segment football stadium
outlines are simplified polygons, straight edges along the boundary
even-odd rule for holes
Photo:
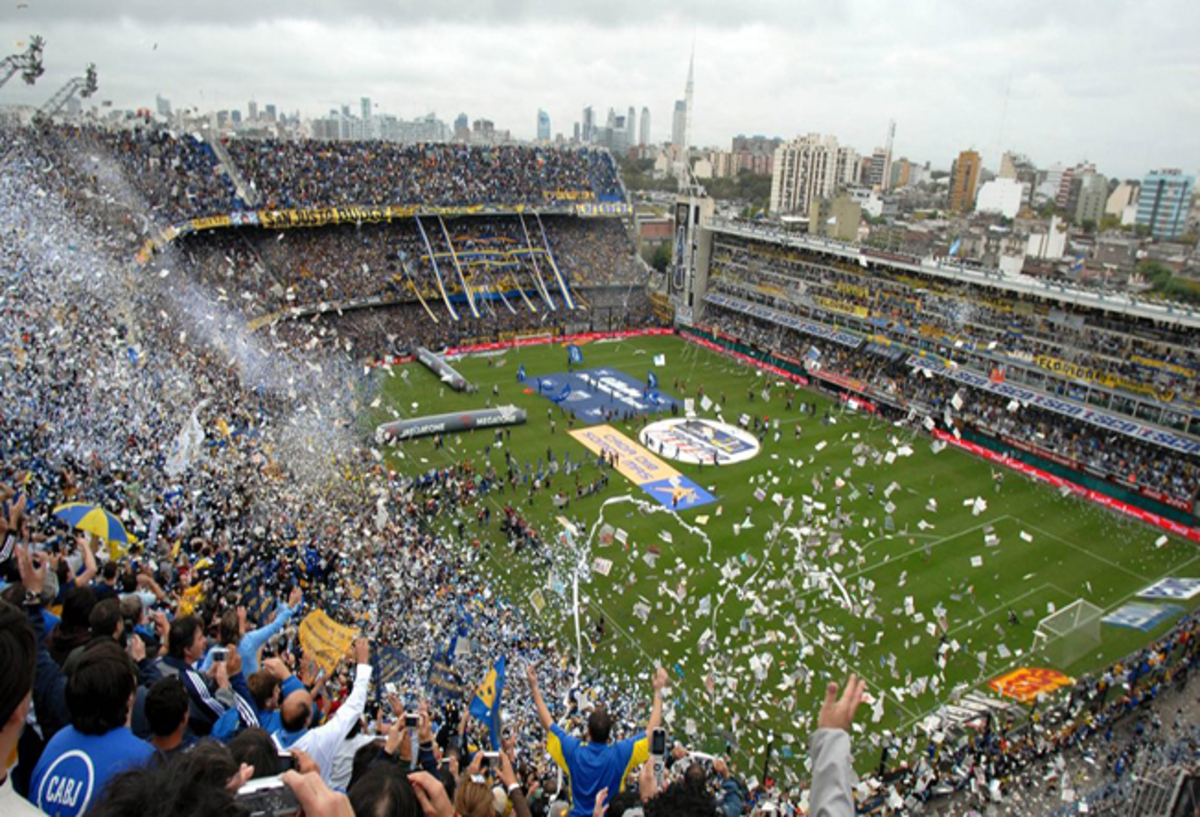
[[[1186,696],[1200,641],[1198,313],[1173,304],[1006,276],[952,260],[891,253],[718,214],[695,191],[677,197],[671,266],[657,273],[634,250],[631,199],[609,151],[593,147],[204,139],[139,122],[116,127],[42,121],[3,127],[3,459],[5,628],[31,621],[38,654],[32,723],[22,736],[13,783],[49,813],[81,813],[101,800],[100,781],[90,776],[84,800],[59,786],[67,761],[30,763],[58,730],[95,741],[124,725],[165,753],[196,739],[189,774],[229,761],[214,739],[300,748],[331,788],[352,789],[350,763],[365,745],[421,768],[475,746],[504,751],[509,774],[544,808],[572,796],[538,722],[542,699],[568,729],[594,729],[600,711],[615,738],[643,737],[665,669],[661,722],[676,749],[722,770],[728,803],[809,814],[814,766],[809,756],[830,682],[865,681],[862,707],[848,720],[858,813],[964,813],[989,801],[1019,815],[1131,801],[1178,775],[1181,737],[1155,739],[1114,782],[1085,783],[1087,764],[1115,764],[1113,730],[1158,729]],[[95,724],[67,708],[116,695],[86,683],[117,662],[116,725]],[[639,741],[626,773],[647,756]]]

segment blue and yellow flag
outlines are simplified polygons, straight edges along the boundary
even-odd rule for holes
[[[506,657],[502,656],[476,690],[470,706],[471,716],[488,725],[493,752],[501,749],[500,710],[506,670]]]

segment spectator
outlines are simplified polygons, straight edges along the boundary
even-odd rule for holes
[[[205,655],[206,641],[200,619],[194,616],[184,616],[171,622],[167,639],[168,654],[160,658],[156,668],[161,677],[178,676],[188,693],[190,704],[189,720],[192,731],[201,736],[209,735],[215,723],[226,710],[226,706],[214,696],[214,687],[229,686],[223,665],[215,666],[211,675],[217,680],[213,684],[192,666]]]
[[[110,778],[128,768],[142,765],[153,756],[154,748],[134,736],[128,726],[136,690],[136,670],[131,660],[115,642],[96,644],[81,657],[74,673],[67,681],[66,696],[72,722],[50,740],[34,771],[31,783],[31,798],[36,805],[48,813],[71,817],[86,813]]]
[[[0,675],[0,758],[10,758],[16,750],[30,707],[37,663],[37,642],[34,631],[22,611],[4,601],[0,601]],[[0,765],[0,813],[9,817],[30,817],[41,813],[15,792],[6,761]]]
[[[334,758],[346,736],[363,713],[372,674],[372,667],[369,662],[369,646],[366,638],[359,638],[355,645],[356,666],[353,686],[348,696],[332,717],[323,725],[311,728],[309,724],[312,717],[313,702],[311,694],[302,687],[293,690],[283,698],[280,708],[281,724],[274,737],[283,749],[300,749],[313,759],[323,780],[328,781],[332,775]]]
[[[188,730],[189,714],[189,697],[181,679],[175,675],[159,679],[147,692],[144,707],[145,715],[151,735],[149,741],[163,759],[168,759],[175,753],[185,751],[195,743],[196,739]]]
[[[853,787],[857,781],[850,749],[849,730],[858,707],[863,701],[865,685],[855,674],[850,674],[840,699],[838,683],[829,682],[818,720],[818,729],[810,738],[810,754],[812,761],[812,786],[810,798],[810,814],[814,817],[849,817],[855,814]]]
[[[625,779],[631,769],[644,762],[649,756],[649,743],[652,732],[660,726],[662,714],[662,691],[668,681],[664,668],[658,667],[651,682],[654,694],[650,718],[644,735],[625,739],[609,746],[613,722],[604,705],[597,706],[588,717],[586,743],[566,734],[554,721],[541,695],[535,669],[531,663],[527,669],[527,679],[542,727],[547,731],[547,750],[555,761],[569,776],[571,784],[572,814],[581,817],[591,814],[597,793],[604,789],[614,792],[623,791]]]

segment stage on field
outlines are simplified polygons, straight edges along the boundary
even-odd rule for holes
[[[579,421],[591,424],[603,422],[609,417],[637,416],[671,411],[676,402],[671,396],[651,388],[619,370],[611,368],[595,368],[528,377],[524,383],[528,389],[571,412]]]
[[[753,434],[748,431],[726,423],[700,418],[674,418],[656,421],[639,432],[639,441],[650,450],[666,458],[691,464],[722,465],[740,462],[751,459],[759,453],[760,444]]]
[[[715,497],[652,454],[643,447],[607,424],[594,427],[569,431],[570,435],[594,453],[598,454],[603,452],[613,457],[616,469],[625,477],[640,487],[664,507],[683,510],[714,502]]]

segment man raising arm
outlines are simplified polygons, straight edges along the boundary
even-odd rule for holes
[[[528,663],[526,673],[529,688],[536,707],[540,723],[545,730],[549,731],[554,722],[552,717],[543,699],[538,685],[535,666]]]
[[[812,783],[810,797],[810,816],[815,817],[851,817],[855,812],[852,788],[855,782],[848,732],[856,710],[863,700],[865,684],[852,673],[847,680],[842,697],[838,698],[839,687],[836,682],[829,683],[824,702],[819,714],[818,729],[810,738],[810,753],[812,761]]]

